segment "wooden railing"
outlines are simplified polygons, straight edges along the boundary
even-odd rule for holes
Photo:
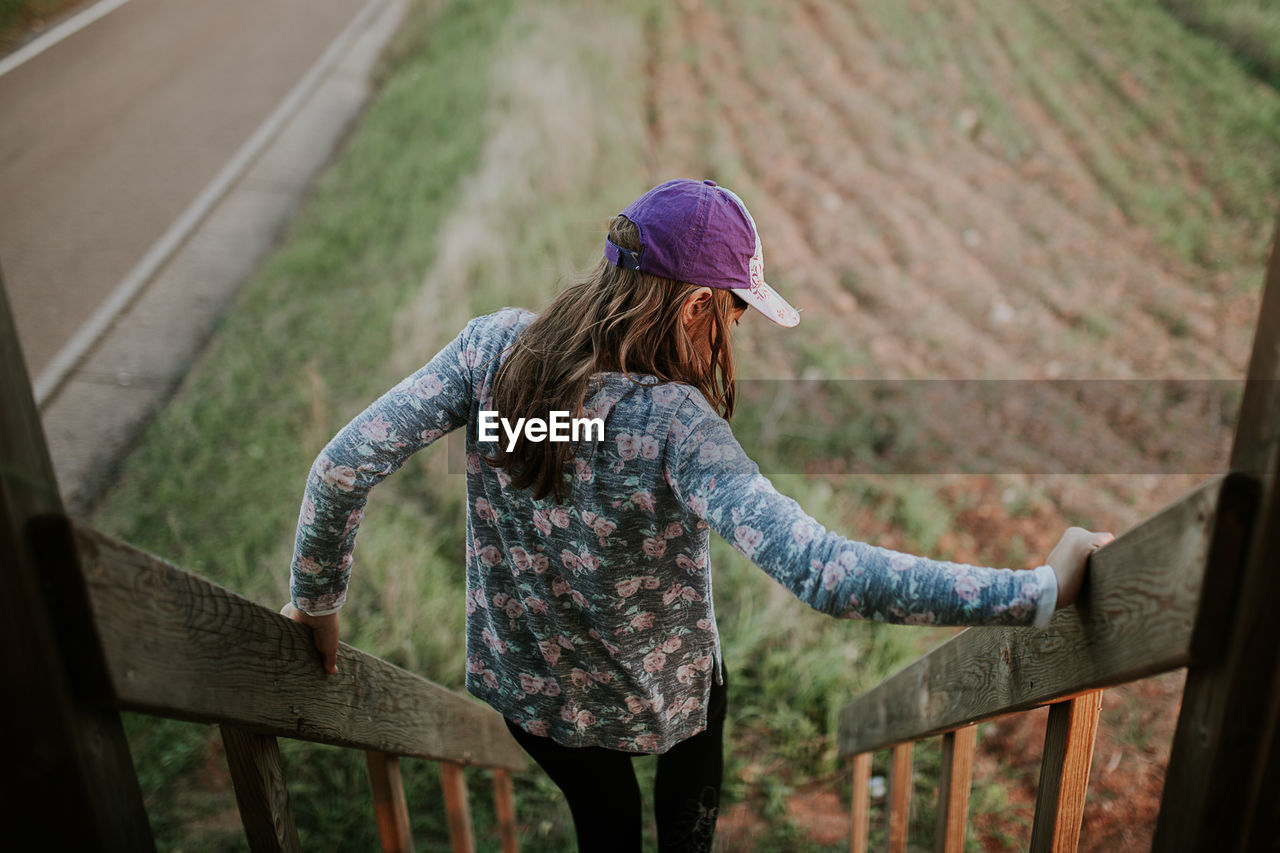
[[[852,851],[866,850],[869,821],[869,784],[873,751],[892,749],[886,834],[890,851],[906,850],[913,742],[943,736],[935,845],[937,851],[963,851],[977,721],[1050,704],[1030,850],[1068,851],[1077,848],[1103,688],[1183,667],[1189,670],[1154,840],[1154,849],[1200,851],[1271,849],[1280,842],[1280,656],[1280,492],[1277,481],[1277,448],[1280,444],[1280,249],[1273,248],[1228,475],[1215,478],[1093,554],[1089,578],[1078,603],[1055,614],[1046,630],[977,628],[963,632],[846,705],[840,713],[839,752],[853,759]]]
[[[276,738],[285,737],[365,751],[384,850],[410,850],[407,813],[397,759],[404,756],[441,761],[446,808],[455,851],[474,849],[461,767],[470,765],[493,770],[498,815],[505,851],[516,850],[510,771],[524,769],[524,753],[508,732],[500,716],[477,702],[342,643],[337,675],[323,674],[307,628],[78,522],[71,522],[70,534],[85,581],[118,708],[220,725],[241,814],[253,849],[296,849]]]
[[[336,677],[322,675],[306,628],[65,517],[0,279],[0,637],[5,688],[4,732],[22,748],[5,769],[10,794],[0,798],[7,849],[141,850],[155,849],[119,714],[119,708],[220,724],[247,836],[254,850],[298,850],[276,738],[295,738],[365,750],[384,850],[410,850],[409,822],[398,770],[398,755],[440,761],[454,850],[472,849],[461,766],[492,767],[504,850],[516,845],[509,771],[524,767],[523,755],[494,711],[344,645]],[[913,741],[944,736],[937,849],[962,850],[977,720],[1051,703],[1032,842],[1033,850],[1072,850],[1077,842],[1102,688],[1185,665],[1188,675],[1155,838],[1159,850],[1269,850],[1280,836],[1280,624],[1276,611],[1280,569],[1280,490],[1277,485],[1280,414],[1280,253],[1273,250],[1230,469],[1097,553],[1079,603],[1056,614],[1047,630],[970,629],[857,699],[840,713],[840,754],[854,757],[853,850],[866,848],[871,752],[893,748],[889,817],[890,850],[905,850]]]
[[[440,762],[452,847],[458,853],[475,849],[462,768],[472,766],[492,770],[501,846],[510,853],[517,849],[511,772],[524,769],[527,761],[498,714],[480,703],[343,644],[337,674],[324,675],[308,628],[63,515],[58,492],[0,281],[0,550],[0,637],[5,643],[5,735],[22,746],[17,760],[7,762],[4,849],[125,851],[155,849],[119,714],[122,709],[219,725],[249,847],[256,851],[299,851],[277,738],[285,737],[365,751],[383,850],[409,851],[413,844],[398,762],[401,755]]]

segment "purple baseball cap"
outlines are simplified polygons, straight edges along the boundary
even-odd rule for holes
[[[614,265],[696,285],[732,290],[743,300],[782,327],[797,326],[800,313],[764,282],[761,241],[750,213],[737,195],[712,181],[677,179],[658,185],[633,202],[621,213],[638,227],[642,248],[638,251],[627,250],[606,239],[605,258]]]

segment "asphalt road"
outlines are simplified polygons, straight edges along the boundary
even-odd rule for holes
[[[362,0],[132,0],[0,78],[0,263],[30,375],[37,376],[129,271],[253,133],[367,2]]]

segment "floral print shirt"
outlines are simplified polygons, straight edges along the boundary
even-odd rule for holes
[[[729,426],[691,385],[645,383],[646,377],[603,374],[584,414],[605,420],[605,439],[582,442],[564,476],[571,481],[571,498],[561,506],[512,488],[505,472],[481,462],[477,412],[493,408],[489,389],[505,349],[535,315],[514,308],[475,319],[426,365],[393,388],[338,433],[312,464],[301,508],[291,578],[293,602],[313,615],[335,611],[345,598],[357,530],[369,488],[399,468],[408,456],[455,429],[466,428],[467,689],[529,732],[569,746],[594,745],[635,753],[660,753],[705,728],[708,693],[721,668],[709,562],[709,531],[714,530],[808,605],[833,616],[914,624],[1045,624],[1054,608],[1057,588],[1051,568],[1017,571],[935,561],[864,544],[828,531],[769,483],[735,440]]]

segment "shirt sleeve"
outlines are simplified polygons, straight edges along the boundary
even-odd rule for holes
[[[708,411],[690,422],[688,432],[675,448],[668,467],[670,484],[686,507],[716,530],[723,538],[811,607],[837,617],[926,625],[1031,625],[1043,628],[1055,609],[1057,592],[1056,576],[1047,564],[1030,571],[990,568],[928,559],[859,542],[826,530],[792,499],[779,493],[742,449],[724,419]]]
[[[476,351],[469,344],[476,321],[472,321],[460,334],[421,368],[383,395],[338,432],[316,458],[309,473],[299,515],[292,562],[290,587],[293,604],[300,610],[316,616],[336,612],[344,602],[353,561],[352,554],[368,494],[374,485],[400,468],[412,454],[467,423],[472,393],[471,369],[477,361]]]

